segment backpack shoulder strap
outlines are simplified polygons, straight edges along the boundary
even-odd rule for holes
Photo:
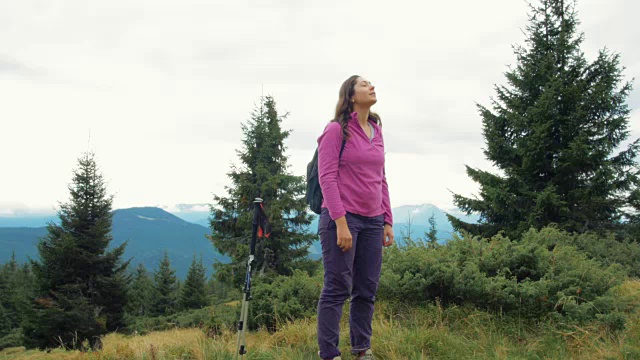
[[[339,156],[339,160],[340,159],[344,150],[346,143],[346,139],[343,139],[340,152]]]

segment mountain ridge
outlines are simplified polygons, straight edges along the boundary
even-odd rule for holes
[[[167,207],[142,206],[113,210],[112,247],[120,245],[125,241],[129,241],[125,252],[124,259],[132,258],[132,268],[143,262],[149,272],[156,268],[166,249],[179,278],[185,276],[194,254],[198,256],[202,255],[206,264],[211,264],[215,261],[228,261],[228,259],[217,252],[205,235],[210,234],[208,211],[189,211],[194,208],[201,210],[203,205],[180,204],[174,213],[167,211]],[[411,239],[424,238],[429,228],[428,218],[435,214],[438,242],[443,243],[453,235],[453,228],[447,219],[445,211],[432,204],[420,204],[418,205],[403,205],[392,209],[394,220],[394,232],[397,244],[404,245],[403,238],[411,233]],[[36,245],[38,238],[46,235],[46,227],[8,227],[2,225],[10,222],[0,220],[0,262],[6,261],[14,250],[19,261],[37,257]],[[322,253],[320,243],[318,239],[310,245],[310,258],[320,258]],[[314,219],[305,231],[316,233],[318,218],[314,213]],[[13,218],[17,224],[30,223],[19,218]],[[56,221],[52,217],[42,216],[41,220]],[[207,265],[207,275],[212,273],[211,266]],[[201,219],[196,222],[189,221],[184,218]]]
[[[140,263],[144,264],[148,271],[156,269],[165,252],[167,252],[178,277],[184,278],[194,256],[198,257],[202,256],[208,276],[212,274],[212,264],[216,261],[227,262],[228,258],[218,253],[209,240],[205,237],[209,232],[208,228],[185,221],[174,215],[159,208],[151,207],[134,207],[136,208],[118,209],[113,211],[112,241],[110,247],[118,246],[127,241],[127,245],[122,260],[132,259],[130,270],[134,269]],[[0,262],[6,262],[15,251],[17,261],[23,262],[30,258],[34,259],[38,258],[36,245],[39,239],[47,234],[46,227],[0,227]]]

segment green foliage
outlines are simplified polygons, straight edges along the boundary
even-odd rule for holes
[[[318,301],[323,283],[321,275],[313,277],[302,271],[297,270],[290,276],[279,276],[271,281],[261,279],[253,285],[253,298],[251,305],[253,315],[249,323],[251,328],[265,327],[271,330],[276,330],[279,324],[298,319],[311,317],[315,315]]]
[[[172,315],[177,309],[177,292],[178,285],[174,270],[171,266],[170,260],[166,251],[163,258],[163,259],[154,273],[154,288],[152,300],[152,306],[151,313],[156,316],[161,315]]]
[[[465,212],[480,214],[480,224],[469,224],[449,215],[453,228],[488,237],[502,231],[514,240],[532,227],[538,229],[554,223],[562,229],[574,232],[615,229],[626,214],[625,207],[633,204],[639,180],[636,156],[640,145],[637,139],[617,153],[629,135],[629,109],[625,100],[631,90],[631,85],[624,82],[618,55],[603,49],[592,63],[588,63],[580,47],[584,37],[576,32],[578,23],[574,1],[540,0],[539,5],[531,7],[530,23],[527,29],[527,48],[515,47],[517,65],[506,73],[507,85],[495,87],[497,95],[491,110],[479,105],[486,145],[485,156],[500,170],[501,176],[467,166],[467,175],[480,185],[480,196],[472,198],[454,194],[454,203]]]
[[[181,309],[200,309],[208,304],[206,292],[206,282],[205,269],[201,258],[197,262],[195,256],[188,272],[187,277],[181,289],[179,302]]]
[[[211,304],[216,305],[238,300],[242,298],[242,287],[237,287],[232,284],[225,282],[221,281],[214,276],[207,282],[207,291]]]
[[[4,335],[0,335],[0,350],[7,348],[14,347],[22,346],[24,343],[24,336],[21,328],[14,328]]]
[[[237,286],[242,286],[248,257],[255,196],[264,199],[264,209],[272,226],[271,237],[259,240],[257,244],[255,269],[257,274],[291,274],[294,269],[307,265],[308,248],[315,236],[306,232],[304,227],[311,223],[311,217],[307,212],[307,205],[304,199],[305,186],[304,177],[289,174],[284,142],[291,132],[280,128],[283,116],[278,115],[274,98],[266,96],[248,122],[241,126],[244,134],[243,149],[238,152],[241,163],[238,167],[234,166],[228,174],[233,186],[227,187],[228,197],[214,195],[215,205],[211,210],[211,241],[219,252],[232,258],[230,264],[215,263],[216,273],[219,280],[230,282]]]
[[[147,317],[128,317],[127,324],[127,330],[129,333],[144,334],[154,331],[160,331],[175,328],[191,328],[196,327],[201,328],[210,335],[215,335],[219,334],[224,330],[229,330],[234,329],[239,318],[240,308],[235,302],[233,305],[223,304],[178,312],[167,316]]]
[[[19,346],[23,344],[23,336],[21,327],[29,310],[30,302],[29,302],[33,295],[33,286],[34,280],[29,266],[26,264],[21,267],[17,264],[14,253],[10,260],[0,268],[0,350],[6,347]]]
[[[217,335],[221,334],[225,330],[236,330],[241,311],[240,305],[220,304],[212,307],[210,316],[205,324],[205,328],[204,329],[209,336]]]
[[[429,225],[429,229],[427,233],[425,235],[427,243],[430,247],[434,247],[438,246],[437,238],[437,234],[436,221],[435,213],[434,211],[428,221]]]
[[[570,238],[571,243],[579,249],[585,252],[591,258],[596,260],[605,266],[612,264],[621,264],[631,277],[640,278],[640,243],[627,237],[620,239],[612,233],[598,236],[598,235],[591,233],[575,236]]]
[[[128,319],[128,324],[127,328],[129,332],[135,332],[139,334],[144,334],[153,331],[159,331],[174,328],[181,328],[200,327],[207,321],[211,314],[211,308],[203,308],[201,309],[178,312],[166,316],[146,317],[132,317]]]
[[[608,261],[600,262],[575,246],[582,238],[553,228],[546,228],[540,231],[529,230],[520,241],[515,242],[499,234],[489,239],[480,239],[467,234],[461,238],[456,237],[443,246],[435,248],[413,245],[402,248],[395,247],[387,249],[379,288],[379,298],[419,304],[438,301],[444,305],[470,305],[496,313],[532,319],[552,316],[567,321],[580,323],[600,317],[605,321],[614,324],[613,314],[626,306],[610,292],[627,277],[626,266]]]
[[[70,200],[62,204],[59,213],[60,225],[50,223],[47,228],[48,234],[38,243],[39,261],[31,261],[37,285],[36,298],[24,327],[27,345],[42,348],[62,346],[75,349],[82,348],[86,340],[91,344],[102,334],[122,327],[128,278],[125,273],[128,262],[122,262],[121,257],[125,249],[125,243],[110,250],[112,217],[111,209],[113,197],[107,195],[107,190],[92,153],[87,153],[78,160],[78,169],[74,171],[72,182],[69,186]]]
[[[48,297],[38,297],[33,316],[24,328],[26,339],[26,346],[31,347],[45,348],[64,347],[70,349],[85,349],[83,344],[87,341],[93,341],[102,334],[106,333],[106,318],[98,312],[96,306],[91,303],[89,299],[83,296],[79,286],[69,285],[59,286],[54,298]]]
[[[129,300],[127,306],[127,313],[132,316],[148,316],[152,314],[152,307],[154,296],[154,285],[146,269],[143,264],[139,264],[134,274],[128,294]]]
[[[582,325],[563,324],[553,320],[532,321],[488,313],[469,306],[450,306],[445,308],[436,303],[422,306],[412,306],[408,304],[378,301],[374,315],[372,346],[378,359],[578,359],[591,360],[614,359],[637,359],[640,352],[640,329],[639,314],[625,314],[627,326],[625,330],[613,333],[600,322]],[[187,358],[227,360],[237,359],[235,328],[231,328],[222,334],[202,328],[204,334],[198,331],[176,329],[170,325],[168,331],[147,336],[125,336],[121,334],[110,335],[105,339],[103,351],[83,354],[56,349],[48,353],[32,351],[16,348],[0,351],[0,358],[57,359],[61,358],[104,359],[180,359]],[[248,359],[317,359],[317,325],[315,319],[304,319],[282,326],[277,332],[257,331],[247,333]],[[629,280],[619,287],[616,295],[640,300],[640,281]],[[341,331],[340,349],[345,355],[350,351],[349,331]],[[348,321],[344,316],[340,328],[347,329]]]
[[[8,308],[12,305],[10,303],[8,282],[4,270],[0,274],[0,336],[2,336],[8,332],[12,327],[10,315]]]

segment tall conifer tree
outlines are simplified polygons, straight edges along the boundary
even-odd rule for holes
[[[530,23],[527,29],[527,47],[515,47],[517,66],[506,72],[507,85],[495,87],[497,97],[492,104],[493,110],[479,106],[486,146],[484,154],[499,170],[499,175],[467,166],[467,175],[480,185],[480,197],[468,198],[454,193],[454,203],[465,212],[480,214],[480,224],[469,224],[449,215],[455,230],[463,229],[482,236],[492,236],[502,229],[508,236],[517,237],[530,228],[539,228],[554,223],[563,229],[576,232],[611,229],[617,226],[629,201],[629,193],[638,186],[638,168],[634,159],[638,151],[638,139],[620,152],[620,147],[629,135],[629,110],[625,102],[632,85],[623,81],[619,55],[603,49],[592,63],[588,63],[580,48],[584,36],[577,31],[578,21],[574,0],[541,0],[531,6]]]
[[[309,246],[314,238],[313,234],[305,233],[304,228],[312,222],[304,196],[306,188],[304,177],[292,175],[288,170],[285,141],[291,131],[281,129],[281,122],[287,115],[281,116],[277,113],[275,100],[271,96],[267,96],[252,114],[251,119],[241,126],[244,134],[243,147],[238,153],[241,163],[239,167],[234,166],[228,174],[233,184],[226,188],[228,196],[213,196],[216,204],[212,208],[211,225],[212,233],[210,238],[219,252],[232,258],[230,264],[214,264],[218,278],[238,285],[242,283],[249,252],[254,205],[253,200],[257,197],[264,198],[264,208],[272,228],[270,236],[259,241],[256,252],[256,268],[259,274],[271,273],[284,275],[291,274],[294,268],[311,269],[310,262],[307,258]]]
[[[112,220],[112,205],[113,197],[107,194],[106,185],[96,163],[94,153],[87,152],[78,159],[78,167],[74,172],[72,182],[69,186],[70,201],[61,204],[59,212],[60,224],[50,223],[47,228],[48,233],[38,244],[39,261],[31,261],[37,285],[37,297],[31,317],[25,327],[25,335],[30,345],[42,348],[62,346],[75,349],[81,348],[86,339],[93,348],[100,335],[122,327],[128,278],[125,272],[129,262],[121,260],[126,244],[110,249]]]

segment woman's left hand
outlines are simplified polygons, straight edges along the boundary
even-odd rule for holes
[[[394,244],[394,235],[393,230],[391,225],[385,223],[384,227],[383,246],[386,247],[390,246]]]

